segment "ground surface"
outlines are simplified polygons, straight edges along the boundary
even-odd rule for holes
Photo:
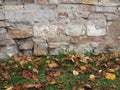
[[[120,90],[120,53],[118,52],[107,52],[99,54],[98,55],[92,52],[87,52],[84,54],[77,54],[74,52],[69,52],[66,54],[61,52],[57,55],[53,56],[50,55],[41,57],[29,57],[25,56],[21,57],[14,57],[14,56],[5,60],[1,60],[0,63],[0,90]]]

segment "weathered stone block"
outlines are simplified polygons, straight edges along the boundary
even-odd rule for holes
[[[49,0],[49,4],[60,4],[60,0]]]
[[[104,15],[106,16],[107,20],[111,21],[112,20],[118,20],[116,19],[120,18],[120,16],[119,16],[115,14],[109,13],[105,13]]]
[[[8,32],[11,37],[15,39],[17,39],[28,38],[32,36],[32,30],[9,30]]]
[[[22,3],[25,4],[29,4],[34,3],[35,0],[22,0]]]
[[[85,4],[93,4],[97,5],[98,4],[98,0],[82,0],[82,3]]]
[[[100,0],[99,4],[97,5],[106,6],[119,6],[120,5],[120,1],[118,0]]]
[[[6,33],[7,30],[4,28],[0,28],[0,34],[2,34]]]
[[[96,6],[96,12],[116,12],[117,8],[118,7],[104,7]]]
[[[0,21],[0,27],[5,27],[6,25],[5,26],[5,21]]]
[[[5,0],[4,4],[5,3],[5,5],[18,5],[18,4],[21,4],[21,0]],[[4,1],[4,0],[3,0]]]
[[[16,44],[14,40],[10,39],[6,40],[8,39],[3,39],[5,40],[0,40],[0,46],[6,46],[15,45]]]
[[[46,0],[37,0],[37,3],[40,4],[48,4],[48,1]]]
[[[0,58],[7,58],[5,57],[10,56],[11,58],[12,55],[16,55],[18,53],[17,46],[13,45],[12,46],[2,47],[0,49]]]
[[[106,18],[104,14],[98,13],[91,13],[88,18],[89,19],[95,19],[93,20],[98,19],[102,19],[106,20]]]
[[[33,55],[39,56],[42,55],[47,55],[48,53],[48,47],[47,43],[34,43],[34,50]]]
[[[99,20],[89,20],[87,24],[87,35],[90,36],[102,36],[106,35],[106,22],[103,18],[103,20],[101,19],[97,19]]]
[[[5,11],[5,16],[6,20],[13,21],[16,19],[13,17],[15,17],[15,13],[12,11]]]
[[[74,22],[76,23],[70,23],[66,25],[65,30],[65,34],[71,36],[80,36],[85,34],[86,29],[84,25],[85,24],[83,24],[79,22]]]
[[[24,5],[24,9],[27,10],[36,10],[40,8],[40,6],[36,4],[27,4],[29,5]]]
[[[5,5],[4,7],[5,11],[12,11],[19,10],[23,10],[23,8],[24,10],[23,5]]]
[[[21,50],[29,50],[33,48],[33,43],[32,39],[28,38],[30,39],[17,40],[17,43],[19,47],[17,47]]]
[[[0,12],[0,20],[5,20],[5,17],[4,12]]]

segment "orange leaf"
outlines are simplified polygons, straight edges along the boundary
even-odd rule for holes
[[[55,62],[54,62],[51,63],[47,65],[51,68],[59,67],[58,66]]]

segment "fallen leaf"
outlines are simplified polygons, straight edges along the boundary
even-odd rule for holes
[[[120,64],[120,59],[116,59],[117,63]]]
[[[22,90],[21,86],[16,86],[14,90]]]
[[[7,85],[3,87],[6,89],[4,90],[13,90],[13,85]]]
[[[53,84],[57,84],[58,83],[54,80],[56,79],[52,79],[50,82],[50,84],[55,85]]]
[[[38,74],[38,70],[35,68],[33,68],[33,73]]]
[[[21,74],[22,74],[22,77],[27,79],[31,79],[33,75],[30,71],[26,70],[23,70]]]
[[[84,87],[84,90],[93,90],[90,84],[86,84]]]
[[[31,88],[35,87],[35,84],[24,84],[23,87],[25,90],[29,88]]]
[[[77,90],[77,87],[75,86],[71,88],[73,89],[71,90]]]
[[[115,69],[108,69],[108,72],[112,73],[115,72]]]
[[[47,65],[51,68],[59,67],[58,66],[55,62],[54,62],[51,63]]]
[[[78,74],[79,76],[79,72],[75,70],[73,70],[73,75],[77,76]]]
[[[86,69],[86,67],[84,66],[80,66],[80,69],[83,71],[87,70]]]
[[[38,78],[34,75],[32,75],[32,79],[36,81],[38,81]]]
[[[57,72],[52,75],[56,78],[60,76],[62,74],[59,72]]]
[[[111,73],[106,73],[105,77],[107,78],[105,79],[111,80],[115,80],[116,79],[116,75]]]
[[[91,74],[89,77],[90,82],[91,81],[95,81],[95,75]]]
[[[38,84],[37,85],[36,83],[35,88],[39,89],[43,86],[42,85],[41,83]]]

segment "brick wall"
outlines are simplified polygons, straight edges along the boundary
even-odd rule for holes
[[[54,54],[60,50],[74,50],[77,52],[82,52],[85,50],[90,50],[95,49],[96,52],[101,52],[105,49],[115,50],[119,50],[120,48],[120,1],[118,0],[0,0],[0,58],[5,58],[8,54],[9,56],[16,55],[35,55],[40,56],[38,55]]]

